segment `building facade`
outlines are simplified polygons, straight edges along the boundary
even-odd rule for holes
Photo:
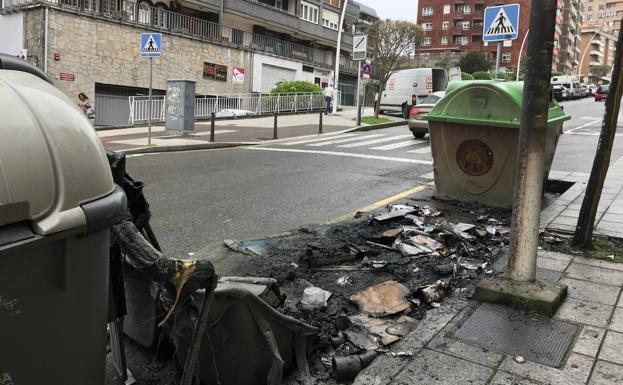
[[[611,71],[613,67],[615,49],[617,40],[617,36],[614,35],[598,28],[586,28],[582,30],[581,39],[581,49],[582,55],[580,59],[580,74],[585,82],[591,84],[596,84],[609,83],[611,79]]]
[[[494,63],[497,55],[497,43],[490,44],[483,41],[484,11],[486,7],[507,3],[520,3],[520,22],[517,40],[503,42],[501,67],[513,68],[518,65],[520,48],[529,26],[531,0],[516,0],[510,1],[488,0],[419,0],[418,22],[424,30],[425,36],[420,49],[420,55],[432,55],[442,53],[457,55],[469,51],[481,51]]]
[[[586,28],[598,28],[607,33],[618,36],[619,31],[622,19],[623,19],[623,0],[584,0],[583,3],[584,17],[582,26]]]
[[[196,94],[212,96],[245,93],[266,93],[284,80],[304,80],[319,84],[328,83],[333,76],[336,54],[335,50],[342,0],[158,0],[3,0],[0,14],[0,52],[16,55],[25,50],[29,61],[43,69],[60,89],[73,98],[83,91],[97,104],[103,101],[117,100],[115,108],[128,109],[128,96],[145,95],[149,82],[149,59],[140,58],[139,42],[140,34],[146,32],[163,32],[162,59],[154,59],[154,91],[156,95],[164,93],[167,79],[180,78],[196,80]],[[352,99],[355,91],[357,67],[350,57],[354,29],[360,22],[359,4],[349,2],[346,11],[340,58],[340,88],[347,99]],[[233,78],[233,69],[244,74],[243,80]]]
[[[582,9],[582,0],[564,0],[562,23],[561,30],[561,36],[559,41],[558,62],[557,71],[568,75],[577,74],[580,62],[580,43],[583,16]]]

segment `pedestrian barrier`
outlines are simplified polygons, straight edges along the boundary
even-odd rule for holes
[[[285,112],[295,112],[320,110],[324,108],[325,99],[321,93],[289,93],[287,94],[240,94],[196,97],[195,104],[195,118],[202,119],[210,118],[213,113],[218,117],[262,115]],[[132,125],[147,122],[149,113],[149,99],[144,96],[130,96],[129,100],[130,112],[128,123]],[[166,96],[152,96],[152,122],[164,122],[166,109]],[[337,99],[339,107],[341,96],[339,92]]]

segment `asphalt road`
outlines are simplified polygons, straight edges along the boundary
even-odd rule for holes
[[[419,177],[432,171],[428,140],[414,140],[406,126],[344,135],[325,136],[320,139],[293,139],[287,142],[259,147],[156,154],[128,158],[128,168],[132,176],[146,183],[145,192],[152,206],[154,229],[167,254],[183,257],[187,252],[196,252],[208,245],[227,239],[248,239],[287,231],[305,224],[322,223],[364,207],[427,182]],[[563,102],[564,110],[573,117],[565,126],[567,133],[561,136],[552,170],[590,172],[605,104],[588,99]],[[617,139],[612,161],[623,155],[623,144]]]

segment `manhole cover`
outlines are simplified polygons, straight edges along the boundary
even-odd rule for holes
[[[476,310],[461,326],[454,335],[460,339],[487,349],[514,356],[521,356],[530,361],[553,367],[560,367],[567,351],[573,342],[578,330],[576,325],[550,319],[539,314],[527,314],[519,310],[497,305],[481,304]]]

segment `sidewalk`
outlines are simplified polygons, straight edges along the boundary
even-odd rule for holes
[[[574,233],[578,217],[583,200],[589,174],[581,173],[569,173],[551,172],[549,179],[573,182],[575,184],[541,213],[541,228],[568,233]],[[623,156],[610,165],[598,209],[595,230],[595,235],[623,238]]]
[[[258,144],[273,139],[274,118],[270,116],[264,117],[227,120],[217,120],[215,127],[215,137],[216,147],[220,144]],[[195,124],[195,133],[187,136],[170,135],[161,123],[152,126],[152,147],[159,149],[165,148],[200,147],[210,146],[210,121],[200,121]],[[137,127],[97,131],[99,137],[106,148],[115,151],[125,151],[142,149],[147,147],[148,128],[144,126]],[[278,138],[281,139],[318,134],[319,118],[319,112],[306,114],[286,115],[278,116]],[[323,133],[334,133],[355,128],[356,109],[347,107],[343,110],[334,115],[323,115]],[[362,115],[372,115],[372,108],[366,108]],[[386,117],[399,123],[402,119],[395,117]]]
[[[553,319],[578,326],[577,336],[567,351],[561,369],[527,361],[519,364],[515,355],[496,352],[458,339],[454,334],[472,313],[482,305],[463,296],[455,294],[445,300],[440,308],[430,310],[418,326],[392,348],[392,352],[413,352],[413,357],[401,358],[386,354],[379,357],[356,378],[354,385],[414,384],[442,384],[453,385],[462,384],[481,385],[617,385],[623,383],[623,303],[621,292],[623,281],[623,265],[551,252],[539,252],[539,275],[558,276],[558,281],[568,285],[568,296]],[[533,322],[548,322],[533,314],[526,315],[514,310],[506,310],[508,319],[526,317]],[[506,260],[500,260],[496,265],[505,266]]]

